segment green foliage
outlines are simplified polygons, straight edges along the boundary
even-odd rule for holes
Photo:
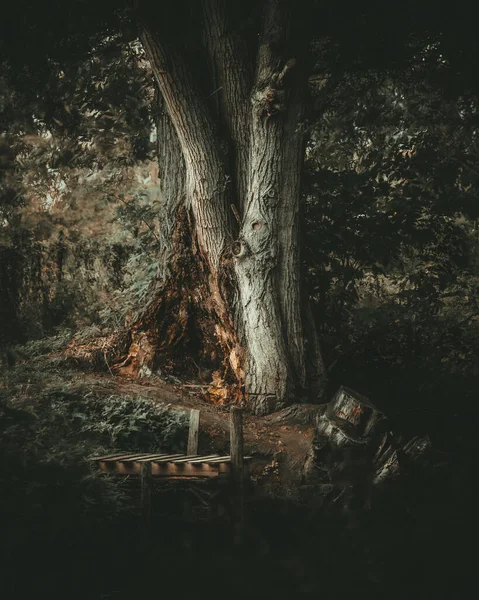
[[[114,319],[123,321],[127,316],[135,313],[149,302],[151,292],[158,275],[160,257],[162,246],[156,232],[156,225],[161,216],[162,207],[158,197],[149,193],[148,189],[139,189],[127,200],[123,199],[118,211],[118,221],[133,237],[129,255],[124,267],[123,285],[115,291],[114,298],[102,311],[102,318],[104,323],[115,323]]]
[[[334,81],[334,73],[317,92],[322,112],[314,127],[307,158],[305,181],[306,206],[305,211],[304,269],[322,332],[323,350],[330,368],[331,389],[344,382],[369,394],[390,413],[407,414],[408,410],[446,411],[452,397],[460,394],[464,411],[472,410],[476,387],[478,351],[477,259],[478,173],[474,166],[477,161],[477,99],[473,94],[452,95],[444,91],[451,75],[440,45],[431,44],[412,55],[401,69],[380,71],[352,68]]]
[[[95,455],[124,450],[167,451],[184,451],[187,434],[188,417],[184,414],[170,410],[142,397],[128,397],[102,393],[83,384],[67,384],[65,371],[59,378],[52,371],[53,363],[49,362],[47,369],[41,369],[42,362],[19,365],[10,375],[8,390],[0,390],[0,485],[10,493],[1,495],[0,509],[4,515],[10,515],[10,521],[2,536],[4,543],[22,546],[28,537],[45,535],[47,527],[49,537],[85,526],[99,525],[129,511],[132,499],[125,480],[103,476],[89,459]],[[33,350],[32,343],[24,352]],[[10,391],[10,401],[5,391]]]
[[[89,8],[76,2],[71,9],[78,17],[71,27],[63,25],[54,32],[49,25],[38,40],[38,26],[28,19],[22,21],[26,29],[31,29],[29,41],[37,40],[37,55],[28,57],[29,66],[22,67],[22,49],[14,38],[4,46],[9,33],[0,41],[6,56],[0,67],[0,318],[7,326],[0,333],[1,343],[24,341],[60,326],[78,327],[100,322],[100,312],[113,304],[114,293],[126,285],[123,269],[131,253],[144,249],[145,211],[128,211],[120,201],[138,193],[135,168],[154,155],[154,112],[152,77],[139,44],[122,25],[122,17],[111,8],[104,11],[95,6],[93,21],[85,17]],[[20,7],[14,7],[4,18],[18,18]],[[53,14],[60,17],[64,10],[57,6]],[[79,37],[76,27],[80,22],[83,29]],[[129,269],[136,277],[139,269]],[[113,325],[119,327],[118,314]]]
[[[28,341],[18,349],[21,354],[25,359],[37,357],[50,353],[58,352],[64,349],[72,338],[71,330],[65,329],[63,330],[59,330],[57,334]]]

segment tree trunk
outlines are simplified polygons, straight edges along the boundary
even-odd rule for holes
[[[159,160],[159,169],[160,187],[162,208],[159,220],[159,231],[158,235],[160,247],[159,269],[158,278],[162,285],[171,275],[171,269],[174,251],[174,234],[178,227],[178,217],[180,208],[185,206],[185,185],[186,171],[182,153],[178,138],[171,122],[162,97],[158,94],[158,110],[159,114],[156,125],[157,131],[157,149]]]
[[[304,50],[291,33],[289,4],[280,0],[265,0],[261,30],[251,46],[236,30],[231,19],[232,6],[224,0],[202,0],[204,56],[210,65],[209,85],[195,77],[185,58],[185,41],[181,41],[181,30],[169,36],[154,29],[152,17],[140,19],[140,37],[163,99],[166,113],[174,131],[157,132],[163,140],[175,140],[159,158],[166,179],[163,185],[175,191],[166,199],[165,210],[167,217],[163,232],[166,248],[175,228],[173,224],[181,194],[190,218],[193,247],[199,249],[196,256],[204,281],[197,299],[213,323],[217,344],[224,351],[230,370],[240,385],[244,384],[245,396],[251,409],[258,414],[265,414],[286,406],[308,387],[311,368],[307,364],[303,307],[308,305],[301,293],[299,247],[300,178],[303,159],[304,141],[301,125],[306,84]],[[315,332],[309,331],[310,346],[316,350],[316,378],[323,375]],[[309,318],[306,327],[310,329],[313,321]],[[177,155],[176,139],[182,156]],[[255,66],[250,58],[256,54]],[[201,78],[207,77],[203,68]]]

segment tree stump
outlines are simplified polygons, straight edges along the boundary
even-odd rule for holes
[[[403,446],[390,430],[386,416],[373,405],[368,398],[346,387],[340,387],[322,414],[318,416],[311,452],[310,463],[322,483],[332,485],[336,492],[332,495],[333,501],[343,500],[346,509],[369,507],[373,489],[405,473],[409,465],[423,456],[430,447],[429,439],[416,437]]]

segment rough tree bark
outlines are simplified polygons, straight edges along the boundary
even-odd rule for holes
[[[157,133],[157,152],[161,160],[159,166],[160,185],[162,206],[160,215],[158,236],[161,254],[159,261],[159,270],[158,277],[162,285],[171,275],[171,269],[173,257],[175,251],[174,242],[174,234],[178,227],[179,212],[185,201],[185,186],[186,172],[181,148],[174,128],[163,101],[161,94],[158,98],[158,118],[156,123]]]
[[[230,370],[244,389],[249,406],[258,414],[266,414],[289,404],[307,389],[312,371],[317,381],[325,379],[317,339],[300,283],[299,226],[300,200],[300,179],[304,150],[304,134],[301,126],[307,81],[305,59],[307,47],[293,29],[289,0],[264,0],[260,29],[255,36],[241,36],[233,24],[232,15],[239,5],[223,0],[201,0],[192,10],[196,18],[201,18],[205,65],[201,70],[201,81],[188,59],[185,49],[191,42],[187,27],[170,35],[157,29],[153,17],[139,11],[140,38],[164,102],[167,121],[174,131],[159,131],[159,137],[178,141],[181,157],[166,148],[159,160],[173,191],[166,199],[166,238],[172,234],[174,217],[180,202],[190,216],[192,238],[205,278],[200,299],[213,322],[218,345],[224,351]],[[320,396],[321,386],[316,385],[315,393]],[[180,172],[185,174],[184,186]]]

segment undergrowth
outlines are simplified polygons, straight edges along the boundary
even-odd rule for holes
[[[0,489],[7,491],[0,496],[0,514],[4,515],[6,523],[0,543],[0,552],[14,553],[33,540],[51,539],[58,535],[100,527],[122,515],[127,518],[133,507],[128,478],[113,478],[99,472],[91,457],[118,451],[183,452],[187,436],[188,416],[184,413],[169,410],[142,396],[128,396],[111,393],[97,385],[86,385],[84,381],[68,378],[73,373],[57,371],[54,363],[33,359],[10,370],[8,384],[0,388]]]

